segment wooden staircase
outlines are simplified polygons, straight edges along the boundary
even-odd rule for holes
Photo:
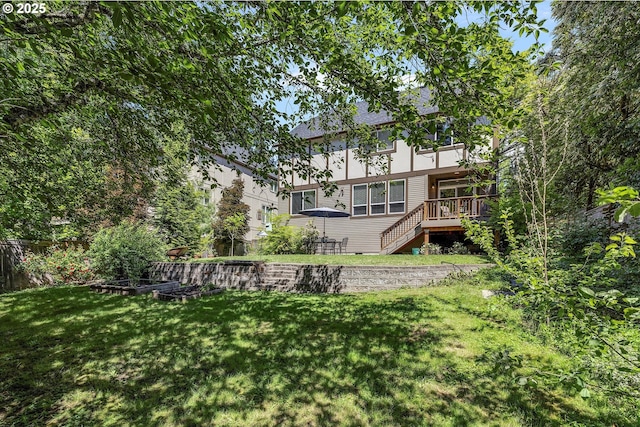
[[[421,225],[424,218],[425,204],[422,203],[405,215],[399,220],[381,233],[381,254],[390,254],[395,252],[424,233],[423,232]]]
[[[426,200],[381,233],[381,249],[380,254],[392,254],[405,250],[409,247],[418,247],[422,245],[419,238],[429,231],[462,231],[461,217],[480,219],[487,218],[489,207],[486,202],[496,196],[471,196],[464,197]]]

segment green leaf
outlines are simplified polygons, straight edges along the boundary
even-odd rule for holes
[[[122,22],[122,11],[120,6],[118,5],[119,6],[115,8],[111,19],[114,26],[116,28],[120,27],[120,26]]]
[[[640,314],[640,308],[636,307],[630,307],[625,309],[624,310],[624,314],[625,318],[629,319],[638,317]]]
[[[580,287],[579,288],[579,292],[584,296],[591,297],[595,297],[595,292],[591,289],[587,287],[582,286]]]

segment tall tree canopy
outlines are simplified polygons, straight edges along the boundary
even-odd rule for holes
[[[191,155],[206,160],[220,153],[255,167],[265,179],[277,172],[276,157],[283,164],[293,157],[308,157],[307,148],[288,133],[289,125],[316,115],[337,118],[352,127],[350,103],[365,99],[373,110],[386,109],[410,132],[409,143],[420,145],[427,130],[414,105],[403,98],[402,79],[412,74],[418,84],[432,88],[435,103],[448,115],[456,117],[458,140],[473,144],[482,128],[473,125],[479,116],[488,116],[498,124],[509,114],[509,86],[527,64],[525,56],[512,53],[511,46],[497,32],[502,23],[525,32],[539,31],[534,2],[163,2],[46,2],[46,12],[38,15],[6,14],[0,21],[0,73],[0,164],[1,220],[5,233],[38,235],[52,216],[69,217],[92,208],[85,200],[107,200],[103,184],[110,170],[130,181],[126,193],[130,199],[144,199],[157,166],[163,157],[162,139],[179,121],[193,138]],[[464,26],[457,17],[466,12],[478,13],[483,17],[476,23]],[[295,168],[306,175],[323,176],[304,162],[297,162]],[[280,104],[288,99],[298,105],[295,114],[280,111]]]
[[[556,2],[553,6],[553,14],[558,23],[555,31],[553,45],[554,49],[547,61],[556,61],[561,66],[556,72],[555,94],[550,101],[550,105],[562,105],[555,109],[555,115],[561,114],[567,118],[567,139],[570,145],[567,151],[569,158],[558,179],[558,189],[565,199],[572,202],[569,208],[589,208],[595,205],[595,190],[612,182],[618,185],[640,186],[640,69],[638,65],[640,58],[640,2]]]

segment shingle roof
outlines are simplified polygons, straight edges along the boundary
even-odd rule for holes
[[[367,102],[363,101],[355,104],[357,109],[354,119],[355,123],[373,126],[389,123],[394,121],[390,114],[386,111],[372,112],[368,111],[369,106]],[[310,139],[319,137],[325,134],[325,130],[316,125],[318,119],[317,117],[295,127],[290,133],[303,139]],[[419,114],[423,115],[432,114],[438,112],[437,106],[431,105],[431,91],[427,88],[422,87],[419,91],[415,100],[415,104],[418,109]],[[332,132],[339,132],[343,130],[341,126],[338,130],[333,129]],[[336,122],[331,123],[336,125]]]

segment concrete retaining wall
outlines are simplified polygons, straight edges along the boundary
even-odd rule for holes
[[[395,289],[408,286],[413,287],[431,285],[453,273],[478,271],[491,265],[458,265],[446,264],[427,266],[390,267],[384,266],[347,266],[284,264],[267,264],[260,262],[246,262],[242,264],[210,263],[155,263],[152,268],[152,277],[161,280],[176,280],[187,285],[201,285],[213,283],[220,287],[232,289],[265,290],[275,290],[310,293],[330,293],[353,292]]]

